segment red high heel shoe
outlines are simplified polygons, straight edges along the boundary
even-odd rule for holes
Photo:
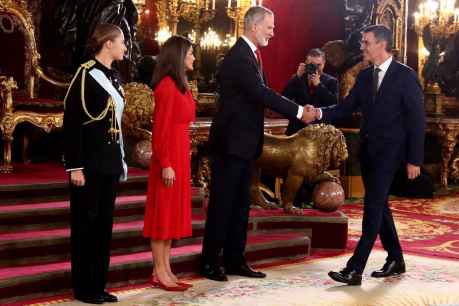
[[[176,284],[180,286],[188,289],[189,288],[193,287],[193,285],[189,283],[181,282],[176,282]]]
[[[162,289],[166,291],[173,291],[178,292],[185,291],[190,287],[186,287],[181,285],[177,283],[178,286],[167,286],[162,283],[158,280],[156,280],[153,278],[151,278],[150,282],[153,287],[156,288]]]

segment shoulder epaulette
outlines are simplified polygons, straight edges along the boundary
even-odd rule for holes
[[[82,72],[81,83],[82,84],[81,89],[81,93],[82,99],[83,101],[84,99],[84,82],[86,71],[96,64],[96,61],[92,59],[88,61],[80,65],[80,66],[74,76],[69,86],[66,94],[64,100],[64,110],[66,107],[66,101],[71,89],[81,71]],[[85,105],[84,101],[83,102]]]
[[[84,69],[89,69],[96,64],[96,61],[91,59],[91,60],[88,61],[82,64],[81,63],[81,67],[86,68]]]

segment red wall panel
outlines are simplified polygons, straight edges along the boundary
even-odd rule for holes
[[[303,61],[308,50],[317,47],[321,47],[326,41],[344,38],[344,1],[340,0],[264,0],[263,5],[271,9],[275,15],[275,36],[271,40],[268,47],[262,49],[263,60],[269,86],[278,91],[282,90],[291,76],[295,72],[299,62]]]

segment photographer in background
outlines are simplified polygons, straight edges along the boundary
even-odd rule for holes
[[[338,99],[338,83],[337,79],[323,72],[326,60],[325,57],[325,53],[321,50],[317,48],[310,50],[307,55],[305,63],[300,63],[296,75],[289,81],[282,94],[286,97],[294,101],[298,104],[303,106],[308,104],[317,107],[323,107],[332,105],[337,103]],[[286,131],[286,135],[291,135],[295,133],[306,126],[301,120],[290,120]]]

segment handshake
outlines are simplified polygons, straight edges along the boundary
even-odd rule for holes
[[[303,110],[303,114],[301,120],[303,123],[308,124],[314,121],[322,119],[321,118],[321,110],[318,108],[313,107],[315,106],[309,105],[305,105]]]

